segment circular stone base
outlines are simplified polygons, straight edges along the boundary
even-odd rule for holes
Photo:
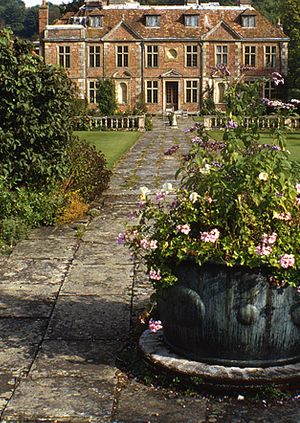
[[[139,340],[139,346],[148,360],[155,365],[163,367],[170,371],[182,374],[188,376],[201,377],[204,383],[234,386],[241,385],[245,387],[255,387],[273,383],[281,385],[293,384],[300,381],[300,363],[293,364],[282,366],[262,368],[249,368],[229,367],[218,365],[212,365],[187,359],[171,351],[166,345],[163,340],[163,331],[161,330],[156,333],[145,330]]]

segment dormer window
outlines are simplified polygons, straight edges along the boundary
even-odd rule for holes
[[[184,18],[185,26],[192,27],[197,27],[198,25],[198,15],[187,14],[189,15],[185,15]]]
[[[81,17],[76,16],[71,18],[70,19],[70,23],[73,24],[86,25],[86,19],[88,19],[84,16],[79,16]]]
[[[146,15],[146,26],[149,27],[159,27],[159,15]]]
[[[254,15],[245,15],[243,16],[242,17],[242,26],[245,27],[256,27],[256,16]]]
[[[89,16],[89,26],[92,27],[102,27],[103,16],[96,15],[94,16]]]

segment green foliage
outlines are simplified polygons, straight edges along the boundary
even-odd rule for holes
[[[101,195],[101,194],[108,186],[111,172],[106,167],[106,160],[103,154],[95,149],[96,148],[85,140],[76,139],[69,151],[70,163],[70,175],[67,184],[68,190],[74,191],[78,190],[85,201],[92,201]]]
[[[75,97],[75,91],[64,70],[44,64],[42,60],[32,52],[32,46],[27,42],[12,38],[11,33],[3,29],[0,33],[0,96],[2,100],[0,104],[0,174],[11,181],[11,186],[26,186],[31,185],[39,187],[51,184],[53,180],[62,179],[67,173],[67,148],[72,139],[73,102]]]
[[[260,98],[262,80],[249,84],[233,79],[227,81],[227,122],[222,141],[211,140],[209,134],[201,123],[197,123],[189,130],[193,135],[191,148],[178,173],[181,177],[180,189],[174,190],[168,183],[152,198],[150,191],[145,187],[141,187],[141,198],[138,225],[129,226],[125,234],[120,234],[118,239],[120,243],[125,242],[136,256],[145,262],[149,275],[156,289],[169,286],[177,282],[173,270],[181,261],[192,260],[201,265],[208,262],[230,266],[244,266],[266,272],[271,283],[278,286],[288,283],[293,286],[298,286],[300,277],[300,183],[299,179],[300,165],[291,160],[285,146],[284,127],[274,130],[274,144],[260,144],[257,120],[264,111],[264,106]],[[245,116],[253,118],[249,129],[244,126]],[[279,102],[279,121],[284,122],[281,118],[281,107],[283,103]],[[288,109],[283,109],[286,114]]]
[[[112,115],[114,114],[117,107],[114,82],[110,79],[106,78],[108,79],[104,79],[98,80],[97,87],[97,100],[100,111],[103,115],[107,116]]]
[[[63,195],[55,188],[49,187],[43,190],[29,190],[24,187],[17,188],[12,190],[5,179],[1,176],[0,181],[0,248],[3,253],[15,245],[17,241],[25,237],[29,229],[36,226],[53,224],[56,219],[56,214],[62,205],[63,201]]]
[[[282,20],[283,28],[286,34],[290,37],[289,48],[289,75],[288,73],[289,94],[290,98],[296,98],[300,99],[300,4],[298,0],[287,0],[281,3],[281,16]]]

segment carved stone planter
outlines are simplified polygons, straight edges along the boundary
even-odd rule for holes
[[[295,289],[291,287],[280,289],[270,287],[266,277],[262,273],[243,268],[230,268],[214,265],[207,265],[200,267],[190,261],[180,265],[175,271],[180,281],[173,286],[160,291],[158,297],[158,309],[163,325],[164,339],[166,343],[173,351],[190,359],[200,361],[204,363],[228,366],[249,367],[262,367],[277,366],[300,362],[300,296]]]

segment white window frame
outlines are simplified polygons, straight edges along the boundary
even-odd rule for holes
[[[243,61],[245,66],[254,67],[258,66],[257,65],[257,47],[252,45],[245,45],[244,48],[244,54]],[[247,56],[247,61],[246,59]],[[254,57],[254,61],[253,59]]]
[[[95,80],[92,80],[88,81],[88,103],[91,104],[96,104],[97,102],[96,98],[97,96],[97,81]]]
[[[198,45],[195,44],[185,45],[185,66],[188,67],[197,67],[198,65]]]
[[[146,95],[145,102],[148,104],[158,104],[158,81],[156,80],[148,80],[146,81],[145,82],[145,97]]]
[[[93,68],[97,68],[101,66],[101,49],[99,45],[89,45],[88,55],[89,59],[89,67]]]
[[[256,26],[256,16],[254,15],[246,15],[242,16],[242,27],[249,28],[255,28]]]
[[[146,26],[152,28],[159,28],[160,26],[160,16],[158,15],[154,15],[154,14],[152,15],[146,15]]]
[[[185,103],[194,104],[198,103],[199,101],[199,81],[194,79],[195,80],[185,80]]]
[[[215,61],[216,65],[228,65],[228,52],[229,50],[228,45],[221,45],[221,44],[215,46]]]
[[[265,52],[264,56],[265,60],[265,68],[272,69],[276,68],[277,62],[277,46],[272,45],[268,45],[264,47],[264,52]]]
[[[188,15],[184,15],[184,20],[185,26],[190,27],[198,27],[199,25],[199,15],[195,14],[196,15],[190,14],[186,14]]]
[[[58,46],[58,64],[64,68],[69,69],[71,66],[71,50],[70,46]]]
[[[159,53],[158,45],[147,45],[146,48],[146,67],[151,68],[156,68],[158,67]]]
[[[121,67],[128,67],[129,65],[129,49],[128,45],[117,45],[116,48],[116,66],[120,68]]]

